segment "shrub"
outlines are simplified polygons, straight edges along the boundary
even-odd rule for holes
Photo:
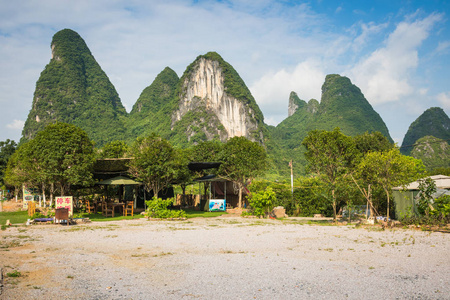
[[[272,188],[268,186],[264,191],[254,192],[250,194],[249,199],[249,203],[253,214],[260,217],[264,216],[270,212],[276,199],[276,195]]]
[[[147,216],[154,218],[159,218],[163,219],[172,218],[186,218],[186,213],[182,210],[170,210],[168,207],[172,205],[174,201],[173,197],[165,200],[161,199],[162,198],[153,197],[153,199],[146,201],[147,209]]]
[[[450,195],[444,195],[434,200],[434,202],[433,206],[435,210],[430,211],[430,214],[433,215],[441,215],[444,217],[449,217],[450,215]]]

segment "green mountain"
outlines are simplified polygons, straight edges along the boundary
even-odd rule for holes
[[[450,147],[448,142],[442,139],[437,138],[432,136],[426,136],[419,139],[415,142],[416,144],[410,153],[414,158],[421,159],[424,164],[429,171],[439,168],[450,168]]]
[[[420,138],[427,136],[431,136],[448,141],[450,138],[450,120],[442,108],[437,107],[433,107],[428,109],[411,124],[404,138],[402,143],[401,150],[403,154],[409,155],[415,144]]]
[[[91,53],[84,41],[77,33],[69,29],[64,29],[55,34],[51,44],[52,58],[41,74],[37,82],[32,105],[22,133],[23,139],[32,139],[36,133],[47,125],[59,121],[77,125],[86,131],[91,139],[101,146],[110,141],[124,139],[126,130],[124,122],[127,114],[114,87]]]
[[[166,67],[162,72],[158,74],[152,84],[144,89],[137,101],[134,105],[129,115],[128,122],[129,136],[132,141],[137,137],[148,135],[152,132],[158,132],[154,130],[162,125],[164,122],[168,128],[166,128],[166,135],[170,133],[170,118],[167,118],[163,112],[167,106],[171,107],[173,101],[176,94],[177,85],[179,81],[179,77],[173,70],[168,67]]]
[[[263,142],[265,126],[262,113],[244,82],[235,69],[214,51],[198,57],[186,69],[179,81],[174,102],[164,110],[164,116],[171,116],[169,139],[176,145],[186,146],[190,144],[213,139],[225,142],[229,138],[235,136],[244,136],[253,141]]]
[[[282,148],[283,153],[279,153],[273,156],[275,161],[279,162],[274,164],[281,167],[277,171],[273,170],[275,173],[284,174],[289,171],[288,167],[288,161],[292,159],[295,165],[300,166],[297,171],[301,174],[305,172],[304,167],[306,164],[303,154],[305,150],[301,144],[309,131],[317,129],[322,130],[332,130],[336,127],[340,127],[343,133],[350,136],[360,135],[366,132],[380,132],[392,142],[389,132],[385,124],[377,112],[375,111],[357,86],[353,85],[349,79],[339,75],[333,74],[326,76],[325,81],[322,87],[322,95],[320,104],[317,100],[312,99],[307,102],[299,98],[296,93],[292,92],[289,101],[289,116],[275,127],[269,128],[270,134],[271,142]]]

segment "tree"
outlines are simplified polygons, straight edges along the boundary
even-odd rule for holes
[[[336,128],[332,131],[318,130],[310,131],[302,143],[306,148],[305,156],[309,164],[308,166],[309,170],[319,176],[324,182],[332,201],[334,218],[336,221],[337,209],[337,201],[336,188],[338,183],[349,171],[355,159],[357,153],[353,139],[341,133],[340,128]]]
[[[74,125],[63,123],[57,123],[49,125],[39,132],[34,139],[24,144],[16,151],[17,155],[8,167],[8,177],[11,182],[21,181],[32,185],[41,187],[46,184],[51,183],[55,183],[59,186],[61,195],[65,195],[71,185],[88,185],[93,183],[92,170],[95,159],[93,142],[88,137],[87,133]]]
[[[363,134],[354,136],[355,145],[358,151],[364,154],[368,153],[370,151],[386,151],[393,148],[394,144],[391,143],[388,138],[379,132],[366,132]]]
[[[189,158],[191,154],[191,149],[177,149],[175,155],[175,166],[174,183],[179,184],[182,189],[183,195],[183,204],[185,199],[187,185],[192,182],[192,173],[188,167],[189,162]]]
[[[3,180],[8,161],[11,156],[15,151],[17,147],[17,144],[12,140],[7,139],[6,141],[0,141],[0,187],[4,184],[4,180]]]
[[[430,209],[434,211],[434,207],[431,204],[431,200],[433,199],[432,195],[436,192],[436,184],[434,180],[430,177],[428,177],[423,179],[419,180],[419,191],[420,189],[419,198],[419,211],[423,214],[424,212],[427,217],[429,216]]]
[[[119,141],[117,140],[108,143],[101,149],[100,156],[102,158],[123,158],[129,150],[129,146],[123,141]]]
[[[148,191],[152,190],[156,198],[159,192],[170,184],[175,177],[176,155],[175,151],[168,141],[154,134],[144,138],[141,137],[136,139],[131,149],[131,154],[134,158],[130,162],[129,170],[131,174],[143,182]]]
[[[234,137],[229,139],[223,148],[219,156],[222,163],[218,171],[227,178],[237,184],[239,188],[239,208],[242,208],[242,191],[251,179],[259,175],[261,175],[266,168],[267,164],[267,157],[265,149],[258,143],[250,141],[244,137]]]
[[[387,219],[390,215],[390,194],[392,187],[404,185],[419,178],[423,175],[424,169],[423,163],[421,161],[411,157],[402,155],[397,147],[387,151],[380,152],[376,151],[367,153],[358,166],[358,174],[367,183],[371,183],[382,188],[387,198]]]
[[[255,191],[250,194],[249,199],[249,203],[253,211],[253,214],[259,217],[261,217],[269,214],[272,209],[274,204],[276,200],[276,194],[270,186],[265,189],[260,191]]]

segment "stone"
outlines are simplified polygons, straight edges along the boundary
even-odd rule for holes
[[[273,208],[272,212],[271,213],[272,216],[276,218],[284,218],[286,216],[286,212],[284,207],[280,206]]]

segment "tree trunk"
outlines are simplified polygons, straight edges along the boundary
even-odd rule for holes
[[[241,208],[242,208],[242,190],[243,188],[241,184],[239,184],[239,198],[238,207]]]
[[[337,215],[336,208],[337,210],[336,205],[337,207],[336,203],[335,190],[333,187],[332,192],[332,197],[333,203],[332,201],[333,209],[334,217],[334,221],[337,222]]]
[[[42,183],[42,196],[44,208],[46,207],[46,203],[45,190],[45,185],[46,184]]]
[[[50,207],[52,206],[53,202],[54,186],[53,182],[52,184],[51,182],[50,189]]]
[[[383,189],[385,190],[387,197],[387,210],[386,223],[387,221],[389,224],[389,219],[390,209],[389,205],[390,207],[390,202],[389,191],[385,188]]]

